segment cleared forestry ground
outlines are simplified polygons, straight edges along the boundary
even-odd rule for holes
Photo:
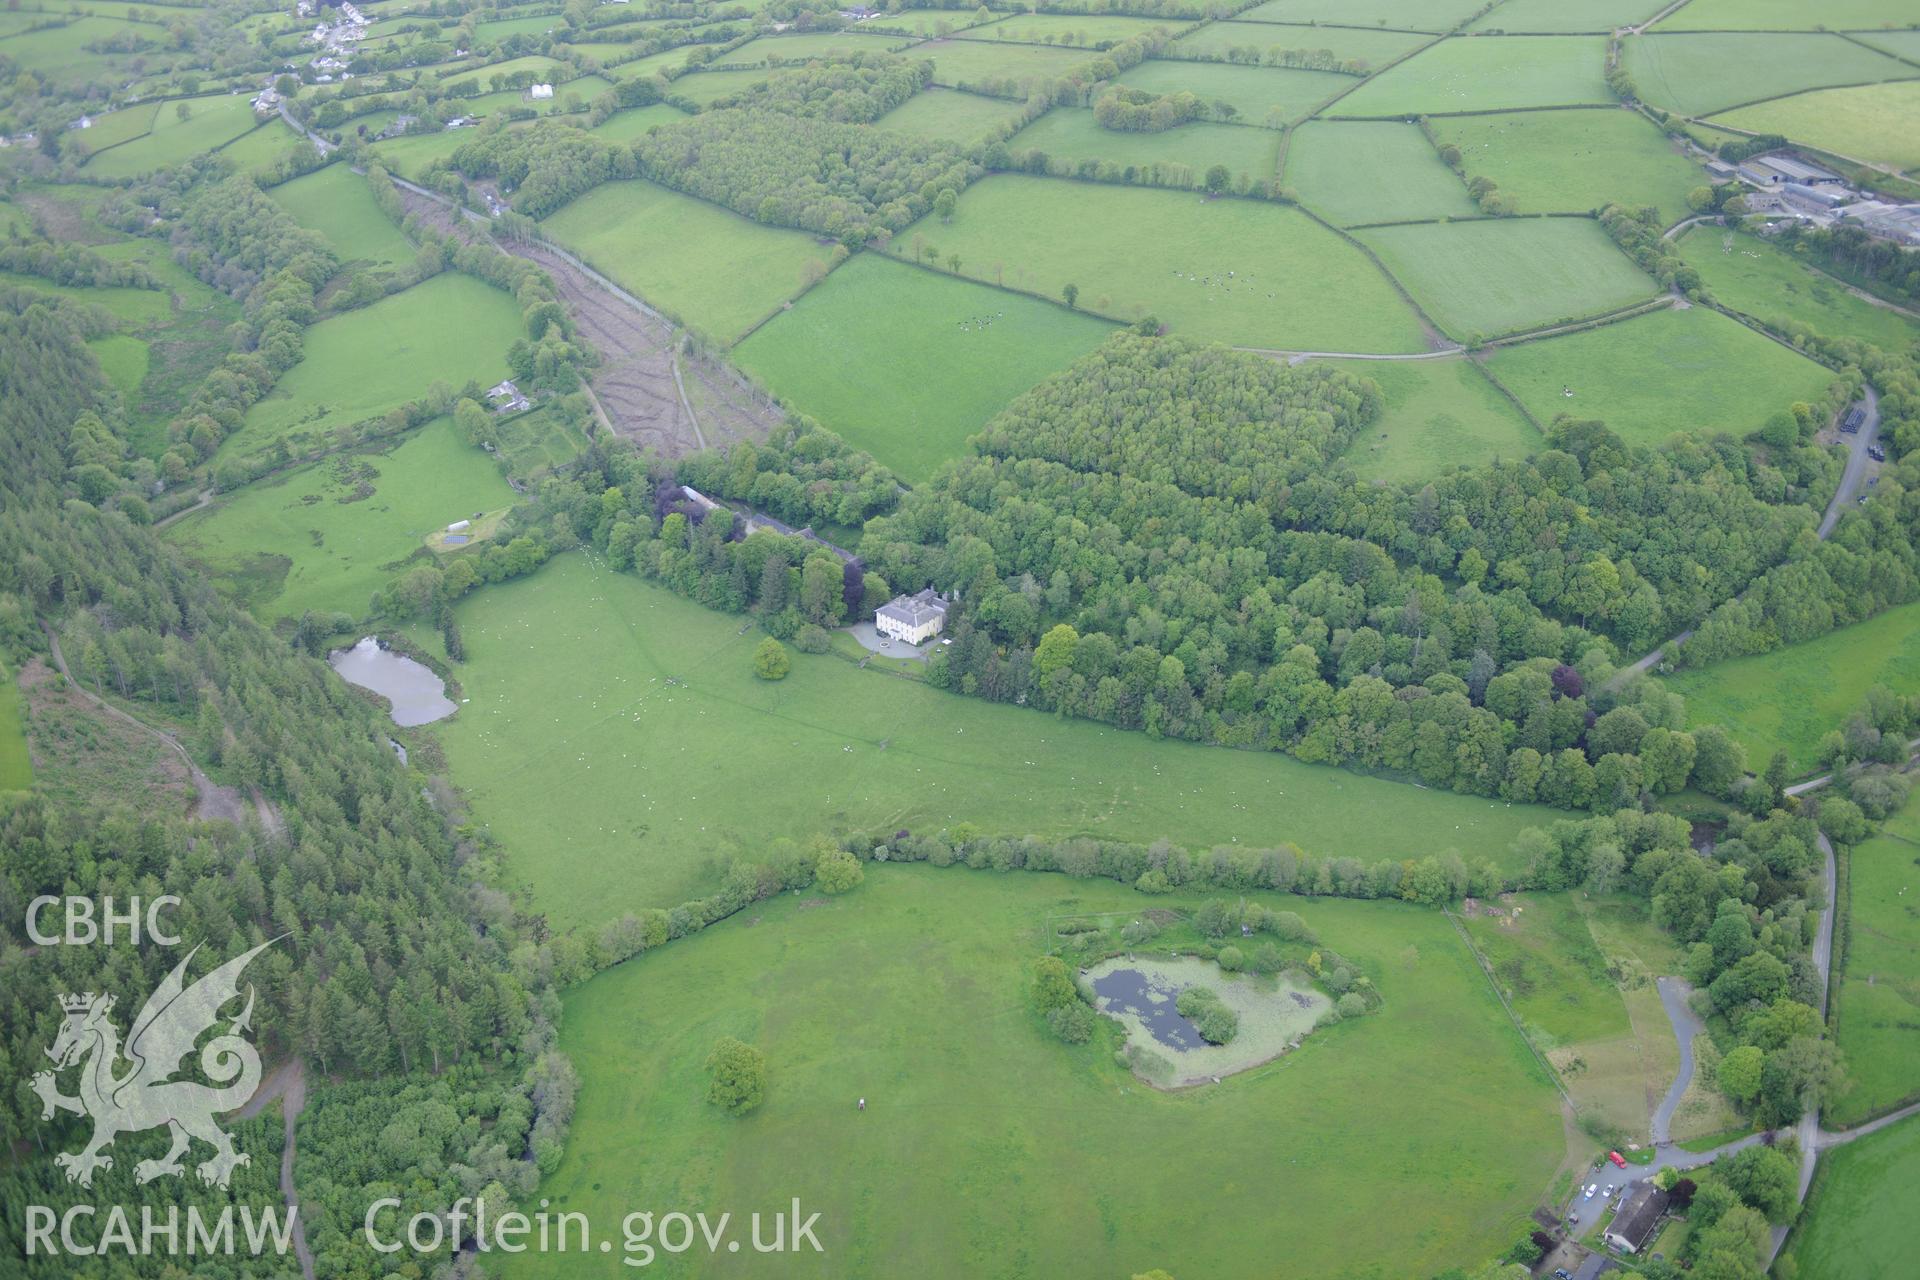
[[[459,673],[468,705],[433,731],[445,745],[453,777],[507,852],[506,877],[558,926],[600,924],[626,908],[673,905],[712,889],[727,858],[762,850],[773,836],[880,827],[930,832],[967,821],[988,832],[1152,840],[1166,836],[1186,844],[1294,842],[1311,853],[1394,859],[1448,849],[1510,869],[1518,831],[1559,817],[1555,811],[1424,789],[1264,754],[1179,743],[952,695],[831,656],[796,655],[792,675],[771,684],[751,675],[756,629],[578,555],[565,555],[532,576],[471,595],[457,610],[468,659]]]
[[[1283,1057],[1215,1084],[1163,1093],[1114,1063],[1118,1029],[1103,1022],[1092,1044],[1064,1046],[1027,1007],[1025,991],[1051,915],[1139,910],[1148,900],[1121,886],[1035,873],[870,865],[864,885],[839,898],[785,895],[600,975],[567,993],[561,1045],[583,1077],[568,1151],[540,1194],[599,1223],[636,1204],[703,1204],[818,1211],[822,1252],[785,1255],[781,1274],[818,1277],[1127,1276],[1165,1261],[1219,1280],[1431,1274],[1456,1258],[1494,1253],[1518,1236],[1563,1150],[1558,1096],[1503,1013],[1470,955],[1441,914],[1402,905],[1258,896],[1273,907],[1298,911],[1324,941],[1360,963],[1386,998],[1382,1011],[1318,1030]],[[751,1041],[768,1056],[767,1100],[739,1119],[705,1103],[705,1057],[723,1034]],[[1348,1205],[1376,1199],[1396,1206],[1369,1226],[1365,1265],[1356,1268],[1351,1224],[1338,1212],[1277,1211],[1275,1206]],[[511,1258],[507,1278],[608,1274],[605,1258]],[[726,1253],[682,1258],[689,1275],[745,1275]],[[1152,905],[1190,911],[1201,900],[1177,895]],[[633,1159],[633,1134],[646,1134],[648,1159]],[[1233,1224],[1230,1230],[1194,1230],[1198,1221]]]
[[[961,274],[1058,299],[1067,283],[1078,286],[1080,307],[1130,323],[1149,314],[1184,335],[1250,347],[1380,352],[1425,350],[1429,346],[1415,314],[1365,255],[1295,209],[1251,199],[1212,199],[1192,193],[1001,174],[974,184],[961,196],[950,224],[930,214],[893,239],[891,252],[911,255],[917,242],[961,257]]]
[[[965,441],[1012,399],[1097,346],[1112,329],[1106,322],[1065,307],[863,252],[740,345],[733,357],[785,402],[873,455],[910,483],[924,482],[938,465],[965,452]]]
[[[1834,376],[1827,369],[1717,312],[1697,306],[1687,310],[1662,309],[1579,333],[1501,348],[1488,358],[1488,367],[1543,424],[1562,413],[1601,420],[1627,441],[1655,445],[1674,433],[1704,434],[1720,431],[1743,437],[1797,400],[1818,401]]]

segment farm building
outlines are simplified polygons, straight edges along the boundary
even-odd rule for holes
[[[541,84],[534,84],[529,87],[527,93],[528,98],[532,100],[551,100],[554,96],[554,86],[548,82]]]
[[[1750,158],[1739,166],[1739,174],[1758,186],[1778,186],[1788,183],[1796,183],[1808,186],[1844,185],[1844,180],[1837,174],[1787,155],[1771,154]]]
[[[916,594],[898,596],[877,610],[875,626],[880,633],[916,645],[939,634],[943,628],[948,606],[947,601],[930,587]]]
[[[1905,245],[1920,245],[1920,204],[1896,205],[1878,201],[1862,201],[1841,210],[1839,216],[1850,223],[1855,223],[1871,235]]]
[[[1670,1199],[1667,1193],[1647,1182],[1641,1182],[1625,1197],[1605,1235],[1606,1243],[1627,1253],[1637,1253],[1652,1239],[1666,1211]]]

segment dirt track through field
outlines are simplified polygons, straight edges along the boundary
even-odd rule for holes
[[[670,321],[622,299],[565,255],[542,243],[494,241],[502,250],[536,264],[549,274],[581,337],[601,358],[589,384],[607,423],[617,435],[670,457],[741,440],[764,440],[783,415],[731,373],[707,359],[689,354],[675,357],[676,330]],[[406,209],[440,231],[472,239],[482,238],[453,207],[407,187],[398,187]]]

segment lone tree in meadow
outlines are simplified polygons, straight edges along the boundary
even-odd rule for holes
[[[706,1099],[734,1115],[742,1115],[756,1108],[765,1096],[766,1059],[762,1051],[728,1035],[718,1041],[705,1063],[711,1078]]]
[[[1076,307],[1079,290],[1076,284],[1068,283],[1062,287],[1061,296],[1070,310]]]
[[[753,663],[754,674],[759,678],[771,681],[784,679],[790,671],[791,661],[786,648],[774,637],[769,636],[762,640],[754,652]]]

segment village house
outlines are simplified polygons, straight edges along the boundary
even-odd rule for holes
[[[949,603],[930,587],[915,594],[897,596],[876,612],[875,627],[881,634],[917,645],[939,634],[943,629]]]
[[[1648,1182],[1642,1182],[1625,1196],[1605,1234],[1606,1244],[1630,1254],[1639,1252],[1653,1239],[1665,1215],[1670,1198],[1666,1192]]]

